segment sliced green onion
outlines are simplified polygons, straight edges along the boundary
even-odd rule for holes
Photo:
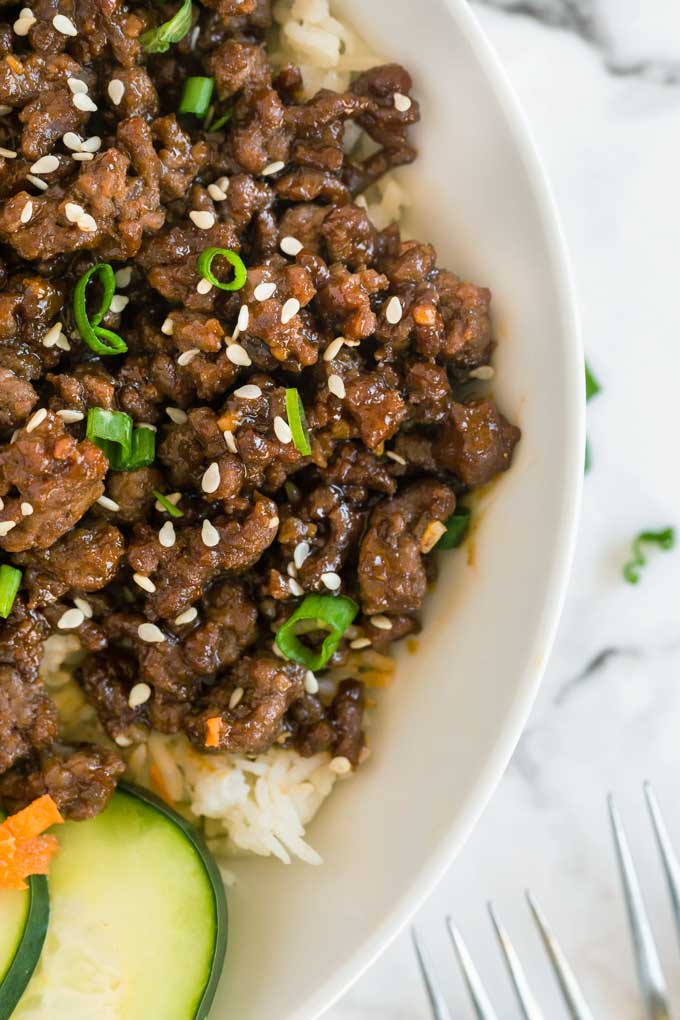
[[[232,118],[234,110],[231,108],[226,111],[219,119],[210,125],[209,130],[212,132],[218,131],[220,129]]]
[[[227,291],[233,291],[241,289],[247,281],[247,272],[245,264],[238,254],[231,250],[214,247],[206,248],[197,258],[197,267],[200,274],[214,286]],[[228,282],[220,281],[213,273],[211,269],[212,262],[218,256],[225,258],[234,269],[234,279]]]
[[[84,273],[76,283],[73,298],[73,314],[79,334],[92,350],[101,355],[115,355],[123,353],[128,349],[126,343],[118,334],[99,325],[109,309],[116,289],[115,274],[109,263],[97,263]],[[97,312],[90,317],[87,312],[86,295],[89,282],[95,275],[99,277],[103,292],[100,306]]]
[[[165,53],[171,45],[180,42],[191,28],[192,18],[192,5],[191,0],[183,0],[182,4],[173,17],[159,26],[144,33],[140,37],[140,41],[145,51],[149,53]]]
[[[5,564],[0,567],[0,617],[5,619],[9,616],[19,589],[22,577],[22,572],[18,569],[9,565]]]
[[[446,522],[446,531],[436,544],[436,548],[446,550],[458,547],[463,541],[467,534],[469,529],[471,512],[470,508],[462,505],[457,507],[453,515],[450,516]]]
[[[276,635],[276,645],[287,658],[304,666],[313,671],[318,671],[324,667],[338,648],[341,638],[358,613],[358,605],[351,599],[344,596],[308,595],[278,631]],[[330,631],[317,651],[302,643],[296,633],[296,625],[301,621],[315,620],[318,629]]]
[[[193,114],[202,119],[207,114],[214,87],[215,81],[213,77],[190,77],[185,81],[178,110],[179,114]]]
[[[298,390],[294,388],[288,388],[285,392],[285,399],[287,416],[295,448],[305,456],[311,454],[311,449],[308,430],[303,405]]]
[[[623,566],[623,575],[626,581],[631,584],[637,584],[640,579],[639,571],[646,563],[646,558],[643,549],[644,544],[656,544],[661,550],[670,550],[675,544],[675,530],[672,526],[659,531],[648,531],[640,532],[632,543],[632,554],[630,560]]]
[[[591,445],[588,437],[586,437],[585,449],[584,466],[584,474],[586,474],[591,470],[592,464],[592,454]]]
[[[585,378],[586,398],[587,402],[601,391],[601,387],[597,380],[594,376],[587,362],[585,364]]]
[[[131,417],[124,412],[112,411],[98,407],[88,410],[86,437],[101,449],[107,458],[111,470],[120,471],[131,471],[151,464],[155,457],[155,432],[144,425],[134,429]]]
[[[183,510],[181,510],[159,491],[154,489],[152,491],[157,500],[170,515],[171,517],[180,518],[184,516]]]

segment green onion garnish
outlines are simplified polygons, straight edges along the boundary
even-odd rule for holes
[[[182,114],[193,114],[202,119],[207,113],[214,88],[215,80],[211,77],[189,77],[184,84],[178,112]]]
[[[446,531],[436,544],[436,548],[446,550],[458,547],[463,541],[467,534],[469,529],[471,512],[470,508],[462,505],[457,507],[453,515],[450,516],[446,522]]]
[[[279,629],[276,635],[276,645],[287,658],[304,666],[313,671],[318,671],[325,666],[337,649],[343,635],[358,613],[358,605],[346,596],[328,596],[315,594],[306,596],[303,601],[289,618]],[[319,630],[329,630],[328,634],[318,651],[301,642],[296,633],[296,623],[305,620],[315,620]]]
[[[88,410],[86,437],[101,449],[107,458],[111,469],[117,471],[130,471],[151,464],[155,457],[155,434],[152,429],[142,426],[133,429],[132,418],[124,412],[112,411],[98,407]]]
[[[5,564],[0,567],[0,617],[7,619],[12,609],[22,578],[22,572],[18,569],[9,565]]]
[[[311,449],[308,430],[303,405],[298,390],[294,388],[287,388],[285,392],[285,399],[287,416],[295,448],[306,457],[311,453]]]
[[[214,286],[227,291],[233,291],[241,289],[245,285],[247,278],[247,272],[245,264],[238,254],[231,250],[214,247],[206,248],[197,258],[197,267],[200,274]],[[213,260],[219,256],[224,257],[233,268],[234,274],[233,280],[226,282],[221,281],[213,274],[211,267]]]
[[[587,362],[585,364],[585,377],[586,399],[588,401],[602,390],[600,385],[594,376]]]
[[[229,109],[216,121],[210,125],[209,130],[212,132],[218,131],[221,128],[232,118],[234,111],[232,107],[231,109]]]
[[[191,0],[183,0],[182,4],[173,17],[156,28],[147,31],[140,36],[140,42],[147,53],[165,53],[171,45],[180,42],[191,28],[192,18],[192,5]]]
[[[584,474],[586,474],[591,470],[592,464],[592,454],[591,445],[588,437],[586,436],[585,450],[584,467]]]
[[[672,526],[659,531],[648,531],[640,532],[632,543],[632,554],[630,560],[623,566],[623,575],[626,581],[631,584],[637,584],[640,578],[639,573],[640,569],[647,564],[643,549],[645,543],[658,545],[661,550],[668,550],[674,547],[675,541],[675,530]]]
[[[128,349],[126,343],[118,334],[99,325],[109,309],[116,289],[115,274],[109,263],[97,263],[84,273],[76,283],[73,298],[73,311],[76,324],[80,336],[94,352],[103,355],[115,355],[123,353]],[[88,284],[94,275],[99,277],[103,292],[99,310],[90,317],[87,312],[86,295]]]
[[[157,500],[170,515],[171,517],[180,518],[184,516],[183,510],[181,510],[159,491],[154,489],[152,491]]]

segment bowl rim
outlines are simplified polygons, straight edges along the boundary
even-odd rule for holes
[[[574,279],[555,199],[529,123],[497,53],[465,0],[442,0],[478,60],[518,143],[519,153],[535,198],[555,276],[561,331],[567,339],[568,371],[567,388],[574,392],[574,400],[568,404],[569,424],[567,434],[572,437],[564,456],[564,499],[556,530],[556,550],[550,576],[549,593],[524,672],[519,679],[513,707],[481,773],[468,792],[463,807],[407,887],[372,934],[359,945],[346,962],[305,1001],[287,1020],[315,1020],[333,1006],[388,948],[438,884],[468,838],[504,774],[533,707],[554,642],[570,576],[579,524],[584,468],[585,432],[585,394],[582,380],[584,359]],[[542,661],[537,669],[535,662],[537,654]]]

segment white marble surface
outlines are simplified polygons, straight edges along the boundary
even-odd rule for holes
[[[620,570],[632,536],[640,529],[680,523],[680,468],[677,451],[680,362],[680,202],[678,194],[680,151],[680,6],[676,0],[498,0],[475,8],[527,111],[557,197],[577,278],[587,354],[604,390],[588,409],[594,468],[587,478],[580,540],[567,605],[539,700],[512,764],[470,841],[417,920],[448,991],[453,1018],[473,1016],[447,946],[441,918],[452,912],[466,936],[503,1019],[518,1017],[485,913],[485,901],[492,897],[516,940],[549,1020],[565,1018],[523,900],[523,889],[530,885],[557,929],[599,1020],[639,1020],[641,1012],[605,813],[605,794],[616,791],[639,864],[667,975],[680,1017],[680,958],[642,800],[641,781],[652,779],[680,844],[680,550],[654,555],[637,588],[623,583]],[[407,936],[402,936],[328,1016],[328,1020],[426,1020],[430,1017]]]

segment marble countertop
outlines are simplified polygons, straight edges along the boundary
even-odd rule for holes
[[[641,529],[680,524],[680,471],[677,452],[680,315],[674,296],[680,291],[678,169],[680,153],[680,4],[675,0],[497,0],[474,4],[481,23],[498,52],[528,114],[560,207],[578,286],[587,356],[604,389],[587,411],[594,466],[586,481],[582,525],[570,590],[557,641],[538,702],[509,769],[476,830],[417,921],[443,979],[454,1018],[473,1016],[447,944],[442,919],[449,912],[461,927],[503,1019],[518,1017],[484,907],[492,898],[511,932],[549,1020],[566,1018],[522,897],[530,885],[559,936],[599,1020],[640,1020],[641,1010],[605,811],[606,792],[616,793],[640,871],[671,993],[680,1004],[680,956],[642,797],[642,781],[652,779],[680,848],[680,584],[680,551],[653,554],[637,588],[624,583],[620,572],[633,536]],[[340,1004],[327,1013],[328,1020],[431,1020],[407,935],[402,935]]]

